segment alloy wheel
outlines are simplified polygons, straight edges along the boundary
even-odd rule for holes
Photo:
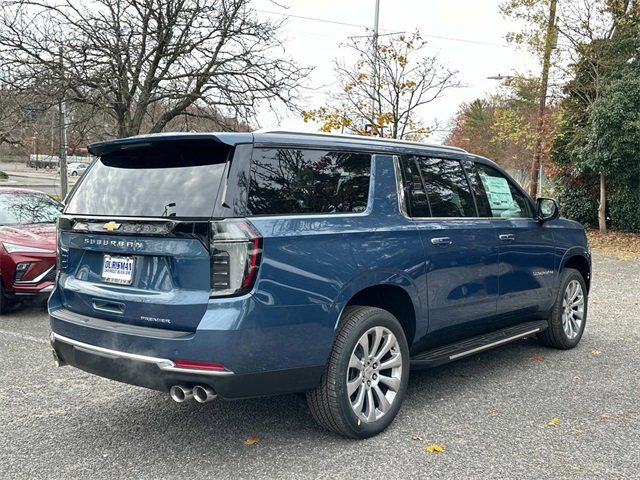
[[[347,374],[347,391],[351,407],[359,420],[369,423],[377,421],[389,411],[395,400],[401,384],[402,372],[402,353],[397,339],[391,331],[384,327],[378,326],[370,329],[361,336],[351,354]]]
[[[565,290],[563,301],[563,306],[562,323],[563,329],[568,339],[572,340],[580,333],[584,318],[584,296],[581,284],[576,280],[571,280],[568,284]]]

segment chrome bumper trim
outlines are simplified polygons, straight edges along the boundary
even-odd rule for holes
[[[50,293],[53,291],[54,287],[55,286],[51,285],[38,290],[36,290],[29,292],[17,292],[13,293],[13,295],[18,296],[34,296],[39,295],[45,293]],[[21,287],[25,285],[24,284],[15,283],[16,288],[17,287]]]
[[[233,372],[227,370],[223,371],[216,371],[196,369],[178,368],[172,360],[136,354],[114,350],[85,343],[51,332],[50,338],[52,343],[56,341],[68,344],[83,350],[100,355],[136,361],[144,363],[154,364],[161,370],[169,372],[184,374],[193,374],[209,376],[222,376],[233,375]]]
[[[39,275],[35,278],[31,280],[21,281],[15,281],[14,283],[17,285],[36,285],[42,281],[55,267],[55,264],[48,269]],[[51,252],[54,253],[56,252]]]

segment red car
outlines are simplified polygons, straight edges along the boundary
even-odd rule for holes
[[[5,313],[12,304],[23,297],[49,293],[53,287],[56,271],[56,221],[62,210],[62,205],[44,193],[32,190],[12,188],[0,188],[0,314]]]

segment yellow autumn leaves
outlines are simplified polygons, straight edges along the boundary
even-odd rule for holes
[[[429,444],[424,447],[425,451],[429,453],[441,453],[445,451],[446,447],[440,444]]]

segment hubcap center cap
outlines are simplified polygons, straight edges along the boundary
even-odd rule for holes
[[[370,380],[372,379],[374,372],[374,371],[373,367],[367,367],[364,372],[364,375],[365,379]]]

